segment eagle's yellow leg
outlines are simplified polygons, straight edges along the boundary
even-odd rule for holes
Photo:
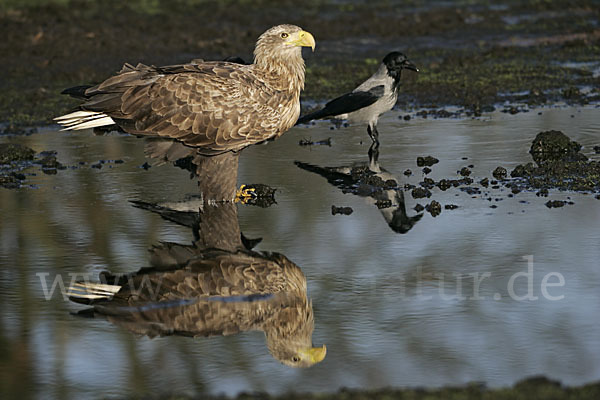
[[[248,201],[257,197],[256,193],[255,192],[255,188],[246,188],[246,185],[241,185],[239,189],[237,190],[234,202],[239,202],[243,204],[249,203],[248,202]]]

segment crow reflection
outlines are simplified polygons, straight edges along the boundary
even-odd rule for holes
[[[421,219],[423,214],[408,216],[405,203],[403,190],[399,187],[396,178],[380,166],[378,160],[379,154],[378,147],[374,143],[369,150],[369,163],[358,163],[350,166],[332,167],[323,167],[297,161],[294,163],[300,168],[323,176],[331,184],[339,188],[345,193],[352,193],[366,198],[368,202],[377,206],[390,228],[397,233],[406,233]]]
[[[81,282],[70,288],[70,300],[93,306],[77,314],[85,316],[102,317],[134,333],[151,337],[173,335],[204,337],[219,335],[231,335],[252,330],[264,331],[267,348],[273,357],[287,365],[295,367],[307,367],[324,360],[326,347],[312,347],[312,334],[314,327],[312,303],[307,297],[306,279],[300,268],[282,254],[255,251],[251,248],[260,240],[248,240],[241,234],[237,217],[237,205],[230,202],[210,203],[196,199],[192,202],[155,204],[139,201],[133,202],[134,206],[158,213],[165,219],[193,228],[194,240],[192,244],[161,243],[150,249],[150,265],[135,273],[121,276],[105,272],[100,275],[100,283]],[[231,187],[212,188],[201,182],[203,193],[228,193],[235,188],[235,180],[225,179]],[[211,169],[202,172],[212,174],[212,181],[219,175],[233,172],[220,169],[219,162]]]

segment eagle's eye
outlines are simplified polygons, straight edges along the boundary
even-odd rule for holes
[[[300,360],[300,358],[296,356],[295,355],[292,359],[293,362],[299,362]]]
[[[281,38],[286,39],[289,35],[288,33],[284,32],[280,34]]]

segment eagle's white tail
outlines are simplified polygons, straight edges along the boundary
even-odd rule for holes
[[[110,117],[100,112],[86,111],[77,111],[53,119],[64,128],[61,130],[79,130],[115,124],[114,120]]]
[[[78,299],[81,300],[89,300],[110,299],[120,290],[121,286],[117,285],[111,285],[98,283],[82,282],[78,282],[69,288],[67,294],[74,300]]]

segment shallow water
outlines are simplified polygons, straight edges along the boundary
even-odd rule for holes
[[[547,199],[524,191],[508,198],[509,189],[488,190],[474,197],[454,187],[444,192],[434,188],[431,199],[414,199],[404,192],[407,218],[418,214],[412,207],[435,200],[460,206],[434,218],[427,212],[404,234],[393,232],[378,209],[361,196],[346,194],[316,174],[296,167],[295,160],[320,166],[340,166],[367,162],[368,138],[362,126],[332,130],[327,122],[297,127],[273,143],[244,150],[240,162],[239,183],[263,183],[277,188],[275,205],[268,208],[238,205],[239,225],[246,238],[264,238],[255,250],[281,252],[303,270],[315,314],[314,345],[327,344],[326,360],[306,370],[286,367],[269,355],[262,332],[248,332],[227,337],[195,338],[171,336],[157,338],[138,337],[103,319],[82,319],[69,314],[84,308],[63,299],[58,288],[47,302],[42,281],[50,287],[58,275],[67,285],[74,273],[96,277],[102,269],[124,274],[148,266],[148,248],[162,241],[191,243],[192,231],[130,205],[129,199],[155,202],[180,200],[198,190],[189,173],[169,165],[139,168],[145,162],[142,140],[114,133],[100,138],[87,131],[76,134],[45,130],[31,136],[2,139],[26,144],[37,151],[57,149],[59,162],[72,167],[49,176],[33,166],[26,182],[33,187],[16,190],[0,189],[0,297],[3,309],[0,334],[3,354],[8,354],[9,375],[22,383],[17,390],[39,397],[98,397],[156,393],[196,394],[203,392],[235,394],[241,391],[333,391],[341,387],[423,386],[432,387],[482,381],[493,387],[508,385],[528,376],[542,374],[572,386],[600,379],[600,262],[600,202],[593,195],[552,191]],[[471,164],[475,183],[500,165],[509,169],[530,159],[528,148],[539,131],[557,128],[584,146],[583,153],[598,160],[591,147],[600,144],[600,109],[556,107],[512,115],[496,112],[477,119],[398,119],[407,112],[391,112],[380,121],[380,166],[396,177],[397,182],[417,184],[423,177],[415,157],[431,155],[441,160],[429,175],[432,179],[456,178],[458,169]],[[299,139],[321,140],[332,137],[332,146],[300,147]],[[575,204],[552,210],[543,205],[547,200],[572,200]],[[353,207],[352,215],[331,215],[331,205]],[[99,169],[89,167],[98,160],[109,160]],[[402,174],[411,168],[413,176]]]

